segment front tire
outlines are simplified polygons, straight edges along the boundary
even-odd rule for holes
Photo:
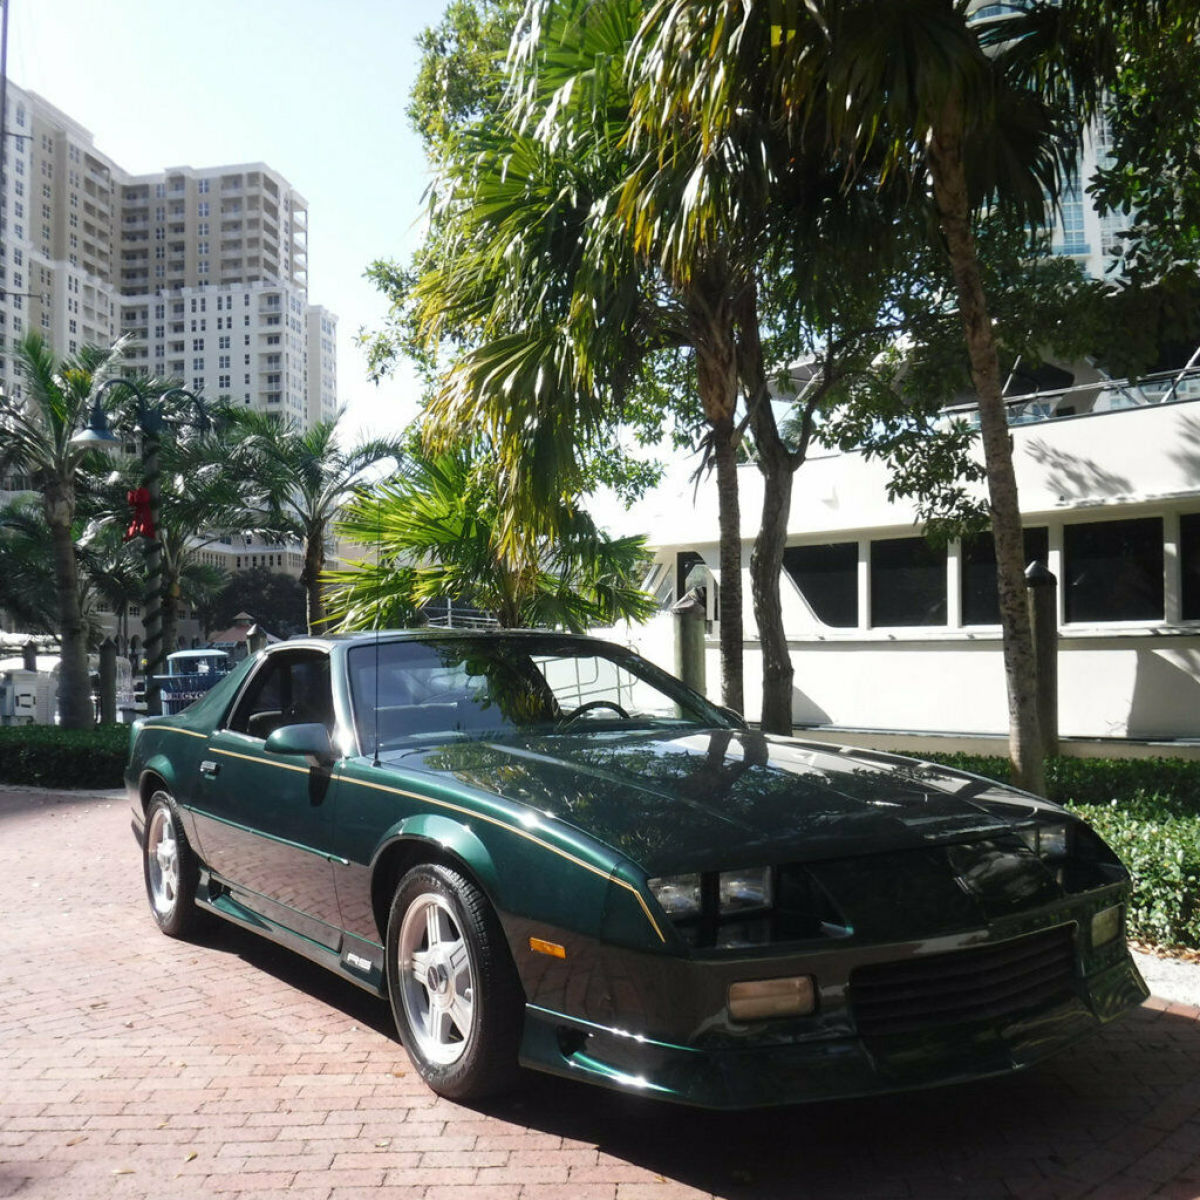
[[[387,932],[387,973],[389,996],[397,1029],[417,1071],[434,1091],[454,1100],[477,1100],[513,1085],[517,1074],[517,1054],[524,1003],[520,985],[496,915],[480,889],[456,870],[437,864],[425,864],[408,871],[399,884],[390,911]]]
[[[170,794],[161,788],[153,793],[147,806],[143,843],[144,874],[151,911],[160,929],[170,937],[187,938],[195,929],[201,916],[195,905],[199,872],[197,860],[186,839],[178,810]]]

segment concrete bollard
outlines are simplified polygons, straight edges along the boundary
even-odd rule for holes
[[[108,636],[102,643],[99,649],[99,718],[101,724],[114,724],[117,718],[116,699],[117,670],[116,672],[117,648],[112,638]]]
[[[1036,700],[1043,756],[1057,756],[1059,748],[1058,717],[1058,676],[1057,579],[1041,561],[1035,560],[1026,570],[1027,599],[1033,640],[1037,674],[1037,691]]]
[[[693,588],[670,608],[675,617],[675,663],[677,676],[691,688],[703,695],[706,689],[705,640],[706,626],[706,607],[700,589]]]

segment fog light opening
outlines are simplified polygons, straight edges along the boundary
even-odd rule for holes
[[[1118,905],[1098,912],[1093,916],[1091,924],[1091,943],[1094,949],[1105,945],[1117,938],[1121,934],[1123,926],[1123,906]]]
[[[731,1017],[740,1021],[760,1020],[775,1017],[810,1015],[816,1008],[816,991],[813,976],[802,976],[738,982],[729,986],[728,1006]]]

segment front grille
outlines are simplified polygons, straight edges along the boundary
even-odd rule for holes
[[[1071,996],[1073,989],[1074,961],[1074,926],[1069,925],[992,945],[857,968],[851,974],[849,983],[850,1005],[860,1033],[867,1037],[920,1031],[944,1025],[1016,1016]]]

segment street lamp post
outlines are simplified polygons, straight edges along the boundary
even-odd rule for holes
[[[208,428],[208,415],[199,397],[180,387],[169,388],[152,403],[133,379],[115,378],[106,381],[96,390],[88,428],[75,435],[74,441],[86,444],[112,443],[121,441],[111,430],[101,401],[110,388],[122,386],[131,392],[135,400],[137,426],[143,436],[141,457],[152,535],[144,539],[146,569],[143,620],[146,667],[146,705],[148,715],[161,714],[161,689],[157,678],[162,672],[164,649],[162,645],[162,583],[163,549],[159,534],[161,492],[160,441],[164,420],[164,403],[170,397],[181,396],[195,404],[199,413],[198,427],[203,431]]]

